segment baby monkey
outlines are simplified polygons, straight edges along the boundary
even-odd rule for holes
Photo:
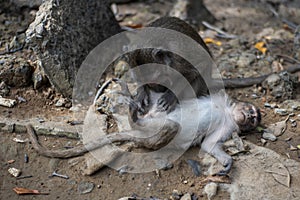
[[[152,102],[157,102],[152,105],[147,114],[141,116],[137,110],[138,109],[132,109],[130,115],[131,119],[134,124],[132,127],[141,126],[146,127],[149,129],[157,130],[157,127],[161,127],[162,122],[168,120],[174,121],[180,125],[179,131],[184,130],[183,136],[190,137],[196,126],[196,134],[192,135],[195,138],[189,138],[192,140],[191,145],[199,145],[201,149],[215,157],[225,168],[216,174],[219,175],[226,175],[230,171],[232,164],[232,158],[223,149],[223,143],[231,137],[233,136],[233,133],[247,132],[256,128],[261,120],[260,110],[250,103],[234,101],[229,98],[224,92],[221,92],[207,96],[200,97],[196,99],[185,99],[180,102],[173,111],[169,112],[166,111],[162,112],[159,108],[157,101],[164,94],[151,91],[150,97]],[[152,121],[155,119],[156,124]],[[123,92],[127,89],[123,88]]]
[[[186,99],[179,101],[174,110],[170,112],[160,110],[158,100],[164,94],[150,90],[150,97],[152,103],[146,114],[141,115],[138,109],[130,109],[129,118],[132,129],[121,133],[113,133],[105,135],[94,141],[71,149],[61,150],[50,150],[40,145],[31,124],[27,125],[27,131],[32,144],[36,151],[41,155],[53,158],[68,158],[82,155],[88,152],[114,142],[133,142],[138,146],[154,150],[160,148],[173,138],[179,135],[180,139],[175,142],[174,148],[185,149],[192,145],[199,145],[201,149],[215,157],[225,168],[216,174],[219,175],[226,175],[230,171],[232,164],[232,158],[222,148],[225,141],[241,131],[246,132],[252,130],[257,127],[261,120],[261,115],[259,110],[252,104],[243,102],[233,101],[222,91],[216,94],[196,98]],[[129,91],[126,83],[118,80],[117,81],[121,86],[123,95],[128,97],[131,107],[138,106]],[[144,137],[134,137],[138,135]]]

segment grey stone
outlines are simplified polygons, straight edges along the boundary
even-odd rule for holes
[[[80,184],[79,182],[78,189],[79,193],[82,194],[90,193],[94,188],[95,184],[94,186],[94,183],[88,182],[81,182]]]

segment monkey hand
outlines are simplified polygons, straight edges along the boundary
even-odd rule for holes
[[[217,173],[216,174],[216,175],[221,176],[225,176],[230,172],[232,165],[233,162],[231,157],[230,159],[226,160],[224,164],[223,165],[225,169],[222,170]]]
[[[140,114],[144,115],[145,114],[146,114],[149,108],[150,102],[150,97],[147,91],[148,90],[140,89],[135,97],[136,107],[136,108]]]
[[[163,111],[161,112],[166,111],[168,112],[168,113],[175,109],[177,101],[177,99],[175,95],[169,90],[164,94],[162,95],[160,99],[158,99],[158,110]]]

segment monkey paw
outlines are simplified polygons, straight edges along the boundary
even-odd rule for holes
[[[232,162],[232,158],[228,160],[227,160],[226,164],[224,166],[225,169],[222,170],[217,173],[216,174],[216,175],[221,176],[226,176],[230,171],[232,166],[233,160]]]
[[[142,114],[148,113],[147,112],[147,110],[150,104],[150,98],[147,92],[143,90],[140,92],[139,92],[135,98],[137,100],[135,100],[138,111]]]
[[[175,108],[177,100],[176,96],[170,91],[169,90],[164,94],[162,95],[160,99],[158,99],[158,110],[162,111],[166,111],[169,112],[173,110]]]

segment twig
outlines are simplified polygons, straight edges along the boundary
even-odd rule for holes
[[[280,57],[289,62],[294,63],[300,64],[300,61],[290,56],[281,54],[277,54],[274,56],[279,57]]]
[[[11,54],[14,53],[23,49],[24,45],[23,45],[20,47],[15,49],[9,50],[3,51],[5,52],[0,52],[0,56],[1,55]]]
[[[273,7],[272,5],[268,4],[268,7],[269,9],[274,15],[276,17],[284,23],[288,25],[290,29],[291,28],[293,30],[295,30],[297,26],[296,24],[290,21],[289,21],[286,19],[280,16],[278,12],[277,14],[277,12]]]
[[[106,87],[113,81],[111,79],[107,81],[103,84],[102,85],[99,90],[98,90],[94,99],[93,103],[95,106],[95,104],[99,97],[103,92]]]
[[[219,37],[231,39],[237,38],[238,36],[233,34],[229,34],[222,30],[217,27],[214,26],[205,21],[202,21],[202,24],[208,28],[217,32],[218,33],[220,34],[216,36],[218,36]]]

